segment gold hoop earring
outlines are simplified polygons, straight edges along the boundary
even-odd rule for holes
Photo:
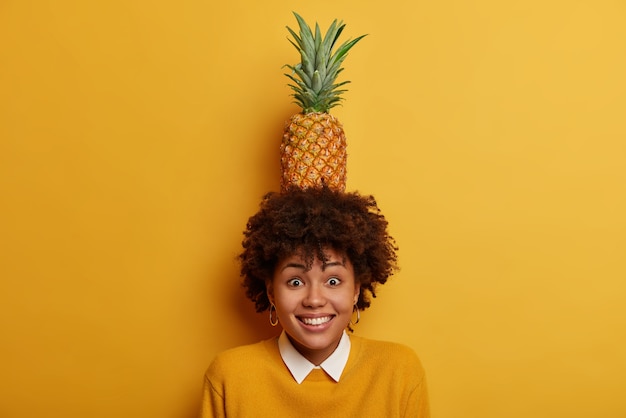
[[[360,311],[357,305],[355,303],[353,311],[356,311],[357,317],[355,323],[354,321],[353,323],[351,318],[350,323],[352,325],[355,325],[359,323],[360,321]]]
[[[269,312],[269,319],[270,325],[274,327],[278,325],[279,322],[277,313],[275,305],[273,303],[270,305]],[[274,321],[272,318],[272,311],[273,309],[275,313],[276,311],[276,317]]]

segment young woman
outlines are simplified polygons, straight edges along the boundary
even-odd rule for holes
[[[247,295],[254,303],[258,312],[269,311],[269,322],[276,327],[279,323],[283,330],[279,337],[225,351],[217,356],[206,372],[202,417],[385,417],[429,417],[426,383],[423,369],[415,353],[408,347],[394,343],[371,340],[347,334],[359,320],[360,312],[369,306],[377,285],[383,284],[396,269],[396,244],[387,231],[387,222],[379,210],[373,197],[321,188],[272,193],[265,196],[260,209],[248,222],[240,258],[243,281]]]

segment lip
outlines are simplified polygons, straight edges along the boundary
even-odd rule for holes
[[[319,332],[328,329],[332,324],[336,316],[331,314],[322,314],[318,315],[297,315],[296,318],[301,327],[307,330]],[[314,325],[312,324],[306,324],[302,319],[312,319],[327,318],[327,317],[331,318],[328,321],[321,324]]]

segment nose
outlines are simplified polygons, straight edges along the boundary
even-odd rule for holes
[[[308,288],[305,298],[303,300],[303,305],[307,307],[320,307],[326,305],[326,298],[324,294],[324,291],[321,285],[317,284],[311,284]]]

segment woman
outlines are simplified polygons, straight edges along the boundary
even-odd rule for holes
[[[202,417],[386,417],[430,417],[424,371],[415,353],[409,348],[399,344],[371,340],[347,334],[359,320],[360,312],[369,306],[377,285],[383,284],[397,268],[395,242],[387,231],[387,222],[379,210],[373,197],[322,189],[296,189],[265,195],[259,211],[248,222],[240,258],[242,275],[247,296],[255,303],[257,312],[269,311],[269,321],[274,326],[280,324],[283,330],[279,337],[226,351],[218,355],[206,372]]]

